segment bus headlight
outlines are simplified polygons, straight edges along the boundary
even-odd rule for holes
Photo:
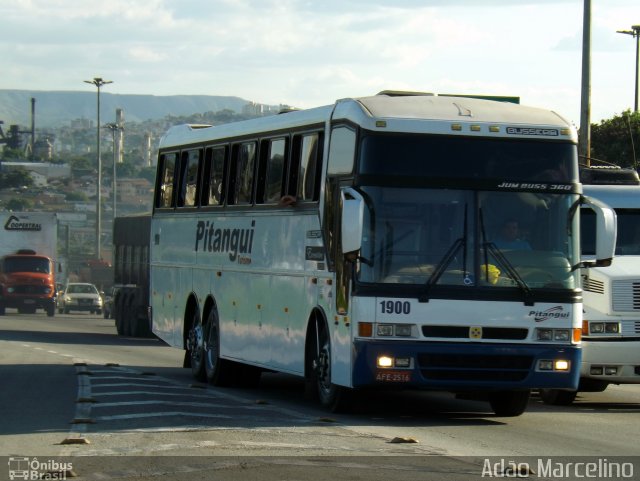
[[[568,342],[572,341],[577,343],[580,341],[580,337],[581,329],[575,329],[576,332],[572,332],[575,330],[567,329],[545,328],[536,328],[536,341],[543,341]],[[572,334],[575,335],[572,340]]]
[[[377,332],[377,336],[386,337],[393,336],[393,325],[389,324],[378,324],[376,334]]]
[[[395,328],[395,335],[401,337],[410,337],[412,333],[412,326],[410,325],[396,325]]]
[[[604,327],[604,323],[600,322],[592,322],[590,323],[589,324],[589,332],[593,334],[604,333],[605,331]]]
[[[565,329],[555,329],[554,332],[554,340],[557,341],[569,341],[570,337],[570,331]]]

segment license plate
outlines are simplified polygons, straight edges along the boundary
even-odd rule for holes
[[[376,381],[383,382],[411,382],[411,371],[386,371],[380,370],[376,372]]]
[[[31,299],[24,299],[22,304],[29,305],[35,304],[35,300]]]

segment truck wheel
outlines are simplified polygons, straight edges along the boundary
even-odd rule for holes
[[[578,391],[565,391],[557,389],[540,389],[540,396],[544,403],[550,405],[562,406],[566,406],[571,405],[574,401],[577,395]]]
[[[530,395],[530,390],[526,390],[522,391],[502,391],[489,393],[489,401],[492,409],[497,416],[506,417],[513,417],[521,415],[526,410]]]
[[[54,317],[55,315],[55,306],[53,305],[51,305],[46,308],[46,312],[48,317]]]

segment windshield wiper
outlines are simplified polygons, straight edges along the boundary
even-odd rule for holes
[[[519,288],[521,289],[525,296],[524,305],[533,305],[532,294],[531,290],[512,264],[500,249],[492,242],[486,241],[486,237],[483,218],[482,209],[480,208],[479,213],[480,227],[482,239],[482,246],[485,258],[485,267],[487,278],[488,276],[488,253],[491,253],[498,263],[516,283]]]
[[[427,281],[425,288],[421,295],[417,298],[419,302],[428,302],[430,289],[436,284],[451,262],[455,257],[460,249],[463,248],[463,267],[462,271],[463,283],[467,276],[467,240],[468,236],[467,223],[467,207],[465,204],[463,231],[463,236],[455,240],[451,246],[440,261],[436,266],[432,274]]]

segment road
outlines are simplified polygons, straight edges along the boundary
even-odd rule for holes
[[[181,368],[183,353],[152,339],[118,338],[112,321],[85,314],[58,315],[48,319],[44,314],[18,315],[9,311],[0,320],[0,369],[3,388],[0,392],[0,456],[5,456],[10,467],[19,457],[72,460],[81,479],[154,479],[161,474],[170,474],[175,479],[192,479],[191,472],[199,479],[244,479],[256,469],[262,479],[311,479],[316,478],[355,479],[388,479],[389,474],[403,469],[403,479],[479,479],[486,462],[537,462],[537,458],[564,460],[577,456],[594,461],[631,459],[640,478],[640,448],[637,441],[640,424],[640,386],[612,386],[603,393],[582,393],[573,407],[549,407],[534,396],[526,413],[516,418],[493,417],[486,403],[456,399],[448,393],[403,392],[367,393],[358,397],[355,413],[330,415],[304,396],[303,384],[300,379],[278,374],[264,374],[258,389],[218,388],[194,382],[188,369]]]

